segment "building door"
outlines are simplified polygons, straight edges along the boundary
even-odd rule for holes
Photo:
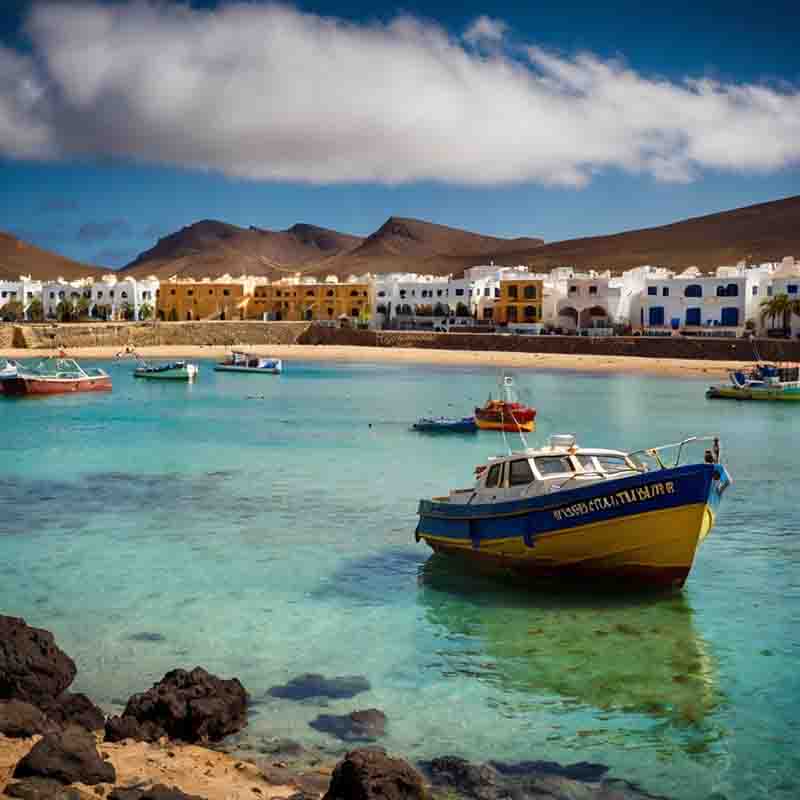
[[[701,326],[701,308],[687,308],[686,313],[686,326]]]
[[[721,324],[724,326],[735,327],[739,325],[739,309],[734,307],[729,307],[727,308],[723,308],[721,312]]]
[[[664,307],[650,307],[649,312],[649,326],[664,326]]]

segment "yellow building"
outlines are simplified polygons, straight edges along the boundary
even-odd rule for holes
[[[542,280],[536,279],[516,279],[512,280],[500,280],[500,296],[494,303],[494,319],[497,324],[542,324],[542,307],[544,296],[544,289]]]
[[[158,319],[166,321],[208,320],[218,319],[237,320],[246,318],[249,296],[245,295],[243,283],[182,282],[162,282],[158,291],[157,308]]]
[[[248,307],[248,316],[252,319],[264,319],[284,321],[336,321],[345,316],[353,322],[367,318],[370,312],[369,289],[367,283],[274,283],[256,286]]]

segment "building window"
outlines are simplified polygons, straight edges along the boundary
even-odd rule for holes
[[[175,295],[176,294],[176,290],[175,289],[171,289],[170,292],[171,295]]]
[[[669,287],[666,287],[666,286],[662,288],[662,296],[666,297],[669,296]]]
[[[793,284],[791,284],[787,286],[788,295],[789,294],[797,294],[798,292],[798,286]]]
[[[463,296],[464,294],[464,289],[456,289],[455,292],[456,296]]]
[[[127,299],[127,293],[123,291],[121,294],[122,299]]]
[[[657,294],[657,287],[653,286],[649,287],[648,288],[648,295],[651,296],[656,296]]]
[[[489,297],[490,295],[490,287],[489,289],[488,287],[484,289],[484,296]]]
[[[510,306],[507,311],[508,322],[517,322],[517,306]]]
[[[193,290],[188,290],[187,293],[188,296],[193,296]]]
[[[689,285],[685,288],[684,295],[686,297],[703,297],[702,286],[698,284],[693,284]]]
[[[350,296],[353,297],[358,297],[358,291],[354,290],[350,292]]]
[[[230,290],[228,289],[224,289],[223,291],[223,295],[226,296],[230,296]]]
[[[516,285],[511,285],[509,286],[508,287],[508,294],[509,298],[514,298],[515,300],[518,296],[518,290]]]
[[[767,289],[767,296],[772,296],[773,294],[773,288],[772,286],[768,286]]]
[[[664,307],[650,307],[649,312],[649,324],[652,326],[664,326]]]
[[[306,296],[314,297],[314,291],[310,289],[306,291]]]
[[[578,287],[573,285],[569,287],[569,294],[578,294]]]
[[[536,311],[535,307],[531,306],[526,306],[524,312],[526,318],[532,318],[536,316]]]
[[[494,296],[495,298],[499,298],[500,296],[500,290],[499,288],[495,288],[494,291]]]
[[[333,316],[334,312],[334,309],[330,307],[329,306],[327,310],[328,316]]]
[[[334,290],[330,289],[328,289],[326,295],[327,293],[327,297],[333,297],[334,295]]]
[[[532,286],[526,286],[524,290],[524,295],[526,299],[535,299],[537,295],[536,287]]]
[[[701,326],[701,308],[688,308],[686,311],[686,326]]]
[[[437,297],[441,297],[442,295],[442,291],[443,290],[439,289],[437,291]]]
[[[351,308],[351,311],[350,316],[353,317],[358,317],[359,313],[359,309],[354,307],[355,308]]]
[[[597,286],[590,286],[589,289],[589,294],[592,295],[596,295],[598,291]]]
[[[752,295],[755,296],[758,294],[758,286],[753,286],[752,289]]]
[[[384,297],[386,296],[386,292],[384,291],[380,291],[377,293],[378,297]],[[328,295],[329,296],[331,296],[331,292],[329,290]]]
[[[729,307],[727,308],[723,308],[721,312],[721,322],[722,326],[735,327],[739,325],[739,309],[735,307]]]

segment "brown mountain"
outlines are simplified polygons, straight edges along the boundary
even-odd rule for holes
[[[535,250],[510,253],[510,257],[535,268],[547,270],[561,265],[607,269],[618,272],[634,266],[648,264],[680,269],[693,265],[706,272],[722,265],[733,265],[744,259],[750,262],[778,261],[785,256],[800,256],[800,195],[788,198],[690,219],[672,224],[610,235],[575,239],[551,243]]]
[[[309,269],[317,274],[330,273],[340,275],[402,271],[441,274],[461,271],[466,266],[486,263],[491,260],[500,260],[508,252],[532,252],[543,244],[543,240],[536,238],[503,239],[410,218],[390,217],[379,229],[369,236],[356,248],[313,265]]]
[[[29,275],[36,280],[53,280],[59,277],[69,280],[90,276],[96,277],[108,272],[109,270],[81,263],[38,247],[9,234],[0,232],[0,280],[17,280],[20,275]]]
[[[235,276],[243,274],[280,277],[288,272],[302,271],[307,264],[354,249],[362,242],[362,238],[311,225],[297,224],[284,231],[272,231],[251,227],[246,229],[215,220],[202,220],[159,240],[154,247],[144,252],[123,268],[122,272],[141,276],[154,274],[163,279],[177,274],[183,277],[215,277],[226,273]]]

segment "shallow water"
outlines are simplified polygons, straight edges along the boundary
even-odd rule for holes
[[[524,398],[539,407],[539,441],[553,432],[575,432],[582,443],[632,448],[670,442],[692,433],[720,432],[735,485],[726,495],[717,527],[702,548],[684,592],[662,598],[551,597],[463,575],[413,540],[417,499],[470,483],[473,466],[503,449],[499,434],[447,437],[413,434],[407,426],[421,414],[466,414],[495,387],[496,374],[482,369],[291,363],[282,377],[214,374],[205,362],[193,386],[136,382],[130,363],[108,364],[116,389],[109,395],[0,401],[3,440],[0,444],[0,610],[51,630],[80,666],[76,685],[111,711],[174,667],[200,664],[220,674],[239,676],[256,701],[248,737],[282,736],[338,752],[347,746],[308,726],[317,715],[377,706],[388,714],[387,748],[413,758],[452,753],[469,758],[587,760],[609,764],[614,774],[673,797],[793,798],[799,795],[797,741],[800,638],[800,551],[793,477],[800,467],[797,408],[704,400],[704,381],[530,371],[517,375]],[[367,676],[372,688],[352,699],[298,701],[268,695],[269,688],[303,672]]]

